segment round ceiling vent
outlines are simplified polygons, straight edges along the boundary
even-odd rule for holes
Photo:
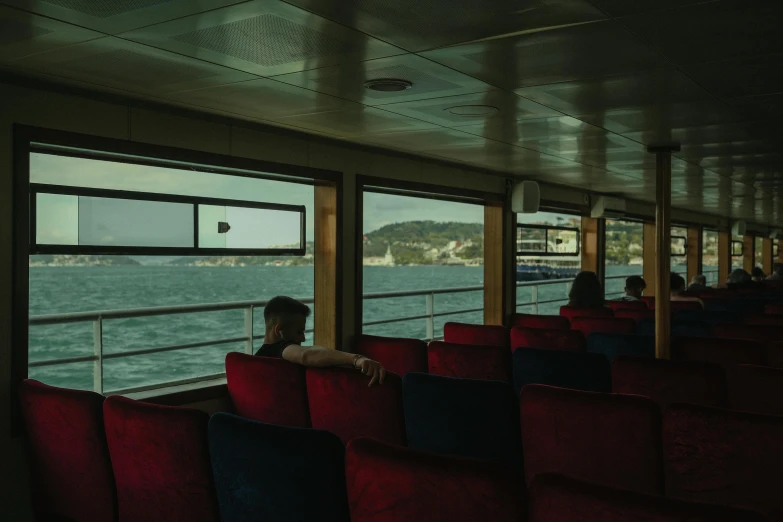
[[[496,114],[500,111],[497,107],[485,105],[466,105],[462,106],[457,106],[446,109],[446,111],[454,115],[475,117],[480,116],[488,116]]]
[[[410,89],[413,85],[412,83],[406,80],[394,79],[376,79],[367,81],[364,85],[366,89],[382,92],[397,92]]]

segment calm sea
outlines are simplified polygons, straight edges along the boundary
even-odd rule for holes
[[[39,267],[30,269],[30,314],[34,315],[266,299],[279,295],[306,297],[313,295],[313,267],[273,267],[261,266],[233,267],[117,266],[113,267]],[[103,321],[104,354],[244,336],[244,313],[240,310]],[[104,390],[109,391],[213,374],[222,372],[226,352],[244,350],[243,342],[215,346],[103,360]],[[364,267],[364,292],[369,293],[483,285],[483,268],[479,267]],[[30,361],[36,361],[93,354],[93,323],[86,322],[48,326],[33,326],[30,330]],[[30,368],[29,376],[50,384],[85,389],[93,388],[93,362]],[[424,315],[426,311],[426,297],[416,297],[364,300],[364,321],[369,322],[393,318]],[[483,292],[474,292],[434,296],[435,313],[483,308]],[[416,320],[364,327],[364,332],[369,334],[425,338],[426,320]],[[444,323],[450,321],[482,323],[483,313],[475,312],[435,318],[435,334],[441,336]],[[538,297],[540,301],[565,299],[568,287],[565,283],[540,288]],[[641,267],[609,267],[608,275],[640,273]],[[529,303],[532,299],[531,288],[519,288],[517,303]],[[539,305],[538,313],[556,313],[562,302]],[[254,328],[257,335],[263,332],[262,310],[256,310]],[[607,282],[607,292],[622,291],[623,281]],[[532,311],[532,307],[519,307],[520,312]]]

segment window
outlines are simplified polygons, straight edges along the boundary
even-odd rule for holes
[[[705,276],[709,285],[714,285],[718,283],[718,232],[714,230],[703,229],[702,236],[702,272]]]
[[[429,339],[441,337],[445,322],[454,321],[484,324],[483,308],[484,207],[479,204],[434,199],[430,196],[406,195],[375,191],[369,188],[363,193],[363,333],[375,335]],[[401,296],[387,295],[401,292]]]
[[[572,215],[543,212],[533,214],[518,214],[516,245],[517,312],[524,313],[557,314],[560,306],[567,303],[567,296],[573,279],[581,269],[580,243],[581,239],[581,217]]]
[[[687,273],[687,228],[681,227],[671,227],[671,272],[679,274],[685,278]]]
[[[30,155],[31,224],[34,232],[29,261],[29,376],[52,385],[114,393],[128,393],[173,383],[207,380],[223,374],[225,354],[230,351],[255,351],[263,341],[264,325],[262,306],[250,306],[283,294],[313,302],[314,185],[305,178],[288,178],[261,172],[244,172],[239,175],[214,167],[158,165],[154,159],[140,158],[138,162],[91,157],[87,152],[74,157],[36,148]],[[313,314],[307,322],[307,340],[312,341]]]
[[[740,269],[744,269],[744,244],[743,240],[740,236],[739,238],[733,238],[730,245],[731,249],[731,270]]]
[[[639,222],[616,220],[606,220],[606,252],[605,261],[606,265],[605,272],[606,276],[605,293],[607,299],[616,299],[624,295],[625,279],[630,275],[643,275],[643,224]]]

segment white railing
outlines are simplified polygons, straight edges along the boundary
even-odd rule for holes
[[[254,334],[254,310],[266,306],[268,300],[248,301],[144,308],[31,316],[28,323],[31,327],[48,325],[93,322],[93,353],[89,355],[64,358],[48,359],[30,362],[27,367],[34,368],[84,362],[93,362],[93,390],[99,393],[104,393],[103,362],[107,360],[243,342],[246,353],[253,354],[255,340],[264,338],[264,334]],[[221,311],[244,310],[244,331],[242,336],[151,348],[110,353],[104,353],[103,325],[105,321],[109,320]],[[363,327],[426,319],[426,340],[435,340],[435,318],[483,311],[484,307],[435,312],[435,295],[480,292],[484,290],[483,286],[463,287],[363,294],[363,300],[387,299],[420,296],[425,296],[425,314],[390,318],[364,322]],[[560,279],[517,283],[518,288],[532,287],[532,296],[529,302],[517,303],[517,307],[532,306],[534,313],[538,313],[539,305],[566,302],[572,279]],[[224,378],[225,372],[176,381],[111,391],[117,394],[135,393],[167,386],[186,384]],[[539,300],[539,286],[565,285],[565,293],[562,299]],[[297,298],[305,304],[313,304],[314,297]],[[613,276],[606,280],[625,278],[629,276]],[[620,295],[622,291],[606,295]],[[310,328],[306,333],[313,333]]]

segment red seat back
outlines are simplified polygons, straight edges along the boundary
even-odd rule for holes
[[[628,522],[632,521],[661,522],[769,522],[768,518],[759,513],[743,509],[697,503],[643,494],[581,481],[560,475],[539,475],[533,482],[529,490],[529,522]]]
[[[576,317],[610,317],[614,315],[611,309],[607,307],[580,307],[564,305],[560,309],[560,315],[571,320]]]
[[[644,319],[655,319],[655,311],[645,308],[643,309],[623,309],[615,310],[614,314],[616,318],[630,319],[637,323]]]
[[[512,321],[512,327],[517,327],[515,326],[530,328],[551,329],[570,329],[570,321],[565,317],[557,315],[556,316],[546,315],[524,314],[514,314]]]
[[[52,517],[89,522],[102,522],[115,520],[117,505],[115,485],[103,424],[103,407],[104,397],[96,393],[52,387],[33,380],[23,380],[19,389],[21,410],[25,426],[29,450],[33,503],[37,516],[43,520]]]
[[[351,440],[358,437],[369,437],[395,444],[405,445],[405,426],[402,402],[401,378],[392,372],[387,373],[384,384],[368,387],[369,379],[356,370],[337,368],[308,368],[306,372],[307,390],[312,427],[334,433],[346,444]]]
[[[766,366],[777,368],[783,368],[783,342],[772,342],[770,343],[765,343],[764,347]]]
[[[528,485],[537,474],[560,473],[611,486],[652,494],[662,494],[663,480],[661,465],[661,412],[652,400],[642,397],[579,391],[539,385],[528,385],[522,389],[520,397],[520,416],[526,478]]]
[[[649,309],[654,310],[655,308],[655,297],[653,296],[644,296],[640,298],[647,306]]]
[[[433,341],[428,346],[429,373],[452,377],[511,382],[511,354],[507,347],[489,346],[475,346]]]
[[[764,313],[771,315],[783,315],[783,303],[771,303],[765,305]]]
[[[715,326],[713,333],[715,337],[733,339],[745,339],[769,342],[776,342],[783,338],[783,327],[749,325],[726,323],[720,323]]]
[[[693,361],[715,363],[727,368],[740,364],[764,364],[765,355],[762,343],[752,341],[720,338],[694,337],[676,337],[672,339],[671,356],[673,361]]]
[[[585,337],[592,333],[603,333],[632,334],[636,333],[636,322],[631,319],[610,317],[576,317],[571,320],[571,328],[582,332]]]
[[[767,326],[780,327],[783,323],[783,318],[777,315],[765,314],[750,314],[743,317],[743,324],[746,325]]]
[[[467,324],[463,323],[449,322],[444,325],[444,341],[449,343],[482,346],[508,346],[508,330],[502,326]]]
[[[647,310],[647,306],[642,300],[632,301],[617,300],[615,301],[607,301],[607,303],[611,309],[615,312],[615,316],[618,310]]]
[[[427,372],[427,346],[425,342],[417,339],[384,337],[367,335],[359,335],[355,351],[381,363],[387,370],[402,376],[409,372]]]
[[[512,351],[518,348],[528,348],[545,349],[569,351],[585,351],[586,347],[585,339],[583,334],[576,330],[564,330],[538,329],[518,327],[513,327],[510,334]]]
[[[670,310],[674,311],[679,310],[703,310],[702,304],[696,301],[670,301]]]
[[[729,405],[731,409],[771,415],[783,415],[783,369],[749,365],[741,365],[736,367],[728,374],[729,380]]]
[[[498,522],[518,522],[524,519],[524,485],[520,477],[510,468],[497,464],[475,460],[429,454],[365,439],[356,439],[349,444],[346,453],[346,472],[348,496],[352,522],[387,522],[410,521],[447,522],[487,521]]]
[[[772,520],[783,520],[783,505],[780,501],[780,492],[783,487],[783,416],[764,415],[685,404],[675,404],[666,411],[663,424],[663,445],[667,495],[690,500],[743,507],[757,510],[770,516]]]
[[[612,362],[612,392],[617,393],[639,395],[652,399],[663,409],[673,402],[685,402],[717,407],[726,407],[726,379],[722,367],[713,364],[694,362],[677,362],[661,359],[651,359],[622,356],[618,356]]]
[[[113,395],[104,401],[104,420],[109,450],[116,481],[120,520],[124,522],[146,522],[157,520],[207,522],[219,522],[218,502],[213,480],[207,436],[208,414],[199,410],[149,404]]]
[[[297,427],[310,427],[310,420],[306,385],[305,368],[281,359],[260,357],[237,353],[229,353],[226,357],[226,370],[228,391],[236,412],[240,416],[267,423]]]

